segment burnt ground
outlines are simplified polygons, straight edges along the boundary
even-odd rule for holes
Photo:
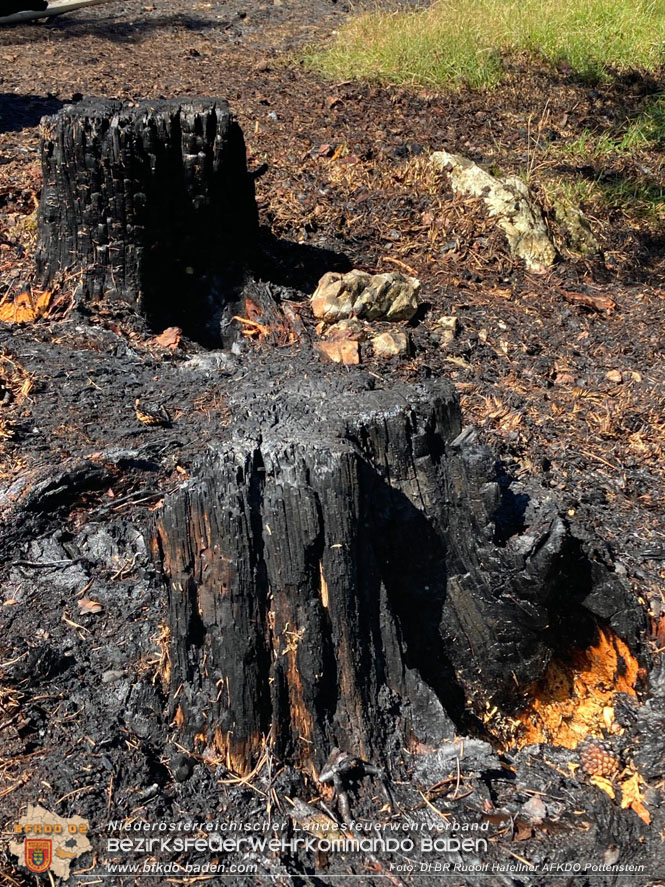
[[[349,11],[344,3],[126,2],[0,32],[0,284],[6,304],[30,289],[35,211],[40,185],[38,119],[84,94],[130,99],[205,94],[227,97],[245,133],[251,169],[268,164],[256,187],[264,232],[254,273],[288,298],[309,330],[314,324],[304,300],[325,270],[355,266],[370,270],[410,270],[421,279],[424,305],[410,328],[412,354],[387,362],[364,355],[363,364],[380,386],[445,374],[457,385],[467,420],[479,427],[509,474],[532,479],[554,492],[572,521],[604,539],[618,572],[642,602],[648,615],[646,703],[637,723],[626,715],[640,750],[651,825],[569,771],[576,756],[565,748],[530,746],[501,761],[487,746],[471,749],[471,761],[451,783],[445,758],[402,762],[402,773],[416,771],[420,784],[400,779],[399,804],[416,815],[491,822],[490,862],[605,860],[646,860],[649,867],[634,883],[654,883],[661,844],[662,690],[653,668],[665,639],[662,501],[665,495],[663,330],[665,317],[662,237],[664,165],[657,143],[628,153],[582,158],[564,149],[588,128],[613,134],[640,116],[663,84],[660,77],[617,77],[602,86],[579,83],[571,71],[542,69],[534,60],[512,60],[505,83],[495,92],[438,92],[320,80],[293,56],[306,42],[325,39]],[[1,408],[4,540],[2,669],[2,820],[10,825],[31,802],[99,824],[113,818],[261,817],[276,799],[275,822],[283,818],[284,796],[312,798],[318,788],[268,760],[252,784],[239,784],[219,761],[183,762],[166,711],[165,592],[150,557],[147,527],[162,498],[186,477],[202,447],[225,436],[232,385],[272,348],[249,340],[239,355],[212,354],[185,338],[174,352],[154,343],[155,330],[120,312],[74,312],[65,280],[49,314],[36,323],[1,326],[2,380],[9,396]],[[451,196],[443,177],[430,171],[427,154],[443,146],[501,171],[522,173],[542,200],[563,258],[547,276],[532,276],[508,255],[505,243],[477,206]],[[587,255],[578,254],[555,218],[553,195],[564,186],[580,194],[599,247]],[[257,862],[283,883],[326,884],[326,861],[285,857]],[[134,397],[164,401],[175,420],[171,429],[144,428],[134,420]],[[312,359],[305,335],[299,343],[279,348],[282,372],[296,372]],[[434,319],[456,314],[460,335],[444,350],[431,334]],[[346,860],[362,883],[381,883],[371,858]],[[382,803],[362,786],[357,809],[370,818]],[[626,883],[618,874],[575,876],[575,883]],[[29,883],[4,854],[5,883]],[[524,869],[503,883],[541,883]],[[10,496],[24,493],[29,489],[18,518]],[[532,798],[543,798],[545,812],[522,808]],[[449,883],[476,883],[461,873]],[[570,883],[570,874],[547,882]],[[407,884],[420,876],[400,873]]]

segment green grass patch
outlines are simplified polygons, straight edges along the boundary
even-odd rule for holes
[[[356,78],[439,87],[492,87],[500,82],[504,70],[503,57],[527,50],[553,63],[565,62],[583,78],[598,81],[612,72],[631,69],[654,70],[665,59],[665,0],[437,0],[428,9],[406,12],[392,12],[381,9],[353,17],[339,32],[328,50],[311,52],[306,59],[310,65],[324,74],[337,78]]]
[[[569,178],[558,178],[546,180],[542,183],[545,191],[549,193],[551,199],[560,201],[582,210],[589,218],[605,218],[609,212],[619,212],[635,220],[640,219],[654,225],[661,225],[665,219],[665,189],[657,183],[646,181],[630,176],[617,176],[613,178],[602,178],[590,179],[579,176]]]
[[[662,222],[665,217],[665,190],[659,183],[654,183],[631,177],[627,177],[622,179],[598,181],[598,187],[605,205],[614,210],[625,210],[637,216],[653,222]]]
[[[560,153],[565,156],[586,160],[602,159],[614,154],[625,154],[639,150],[658,150],[665,147],[665,94],[661,93],[650,99],[643,113],[626,125],[621,131],[596,131],[589,129],[583,130],[579,136],[561,146]]]

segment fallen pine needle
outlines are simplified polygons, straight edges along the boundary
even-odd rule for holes
[[[437,815],[441,818],[447,821],[448,817],[452,814],[446,814],[441,811],[432,804],[422,791],[419,791],[419,793],[423,799],[426,805]]]
[[[414,277],[418,277],[418,273],[415,269],[404,262],[396,258],[388,256],[382,256],[379,261],[384,261],[393,263],[401,267],[407,271]]]
[[[74,796],[85,793],[93,791],[97,789],[96,784],[91,786],[87,786],[71,791],[60,798],[54,803],[58,804],[67,799]]]
[[[525,865],[526,865],[532,869],[534,869],[535,865],[525,858],[506,847],[502,847],[503,850]]]

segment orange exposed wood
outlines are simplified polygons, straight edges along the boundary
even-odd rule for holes
[[[297,661],[297,646],[288,650],[287,680],[289,689],[290,713],[293,734],[298,737],[299,745],[299,753],[302,765],[309,764],[313,767],[312,754],[312,744],[313,726],[312,717],[306,706],[303,693],[302,680]]]
[[[624,642],[608,629],[599,629],[597,643],[585,649],[574,649],[567,659],[554,659],[550,664],[544,678],[530,689],[531,702],[518,716],[518,744],[522,746],[533,743],[545,742],[574,749],[588,735],[599,735],[612,719],[613,700],[617,693],[628,693],[634,696],[639,666]]]
[[[27,292],[18,293],[13,299],[5,298],[0,305],[0,321],[8,324],[33,322],[39,318],[46,315],[51,304],[53,293],[49,291],[42,291],[34,294]]]
[[[231,731],[226,732],[217,727],[214,733],[212,745],[214,750],[218,752],[226,767],[232,773],[245,776],[252,772],[256,762],[260,757],[265,745],[264,737],[254,735],[243,741],[235,741]]]

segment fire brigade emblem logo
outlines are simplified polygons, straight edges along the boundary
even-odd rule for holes
[[[31,871],[37,873],[45,872],[50,867],[52,860],[52,840],[48,839],[32,839],[28,838],[25,842],[25,863],[27,868]]]
[[[15,840],[9,842],[9,851],[18,858],[18,864],[25,867],[33,873],[42,873],[48,871],[49,875],[67,882],[70,876],[70,863],[82,855],[93,850],[88,838],[89,830],[88,821],[78,816],[64,818],[52,813],[38,805],[28,805],[27,812],[14,826]]]

